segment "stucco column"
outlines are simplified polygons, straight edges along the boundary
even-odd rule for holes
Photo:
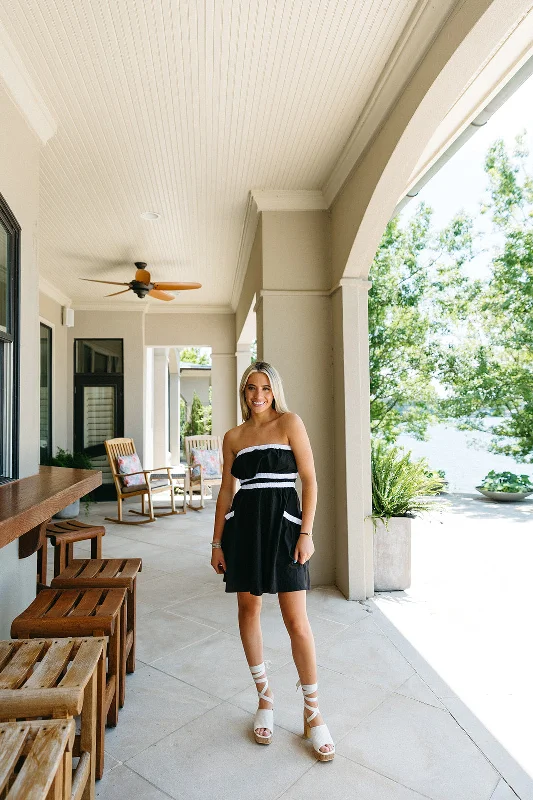
[[[170,418],[169,429],[171,461],[174,466],[180,462],[180,361],[180,352],[178,348],[173,348],[169,362],[170,373],[169,376],[169,412]]]
[[[153,412],[154,448],[153,452],[154,468],[169,465],[169,403],[168,380],[168,348],[154,348],[154,374],[153,385],[154,393]]]
[[[334,413],[332,421],[335,443],[336,584],[348,599],[361,600],[373,595],[373,522],[366,518],[371,512],[370,431],[370,396],[368,334],[368,292],[371,282],[358,278],[343,278],[332,296],[334,379]]]
[[[274,365],[280,373],[289,410],[298,414],[304,423],[312,445],[318,488],[318,500],[313,530],[316,554],[310,563],[312,587],[322,584],[333,584],[335,580],[335,521],[334,488],[335,480],[333,443],[333,392],[331,368],[331,302],[327,291],[283,290],[262,290],[257,305],[257,320],[262,322],[263,353],[259,357]],[[299,480],[297,488],[302,491]]]
[[[234,353],[212,353],[211,385],[212,389],[212,435],[223,436],[227,430],[235,426],[237,421],[235,400],[236,370],[236,359]]]
[[[236,399],[237,417],[237,424],[240,424],[242,420],[242,415],[239,396],[240,381],[244,372],[251,362],[251,342],[243,343],[239,342],[237,345],[237,349],[235,354],[236,358],[236,379],[237,395]]]

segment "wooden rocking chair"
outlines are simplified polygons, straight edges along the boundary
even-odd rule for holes
[[[222,481],[223,455],[221,437],[208,435],[184,436],[185,453],[188,470],[188,477],[186,493],[188,488],[189,500],[187,503],[188,507],[196,511],[204,508],[204,487],[220,486]],[[209,476],[205,475],[203,466],[199,465],[198,475],[194,475],[192,460],[192,449],[203,450],[217,450],[219,455],[219,474],[215,476]],[[192,506],[193,492],[193,487],[198,487],[200,495],[200,504],[197,506]]]
[[[104,442],[105,447],[116,489],[118,506],[118,518],[104,518],[118,524],[137,525],[155,521],[159,517],[186,513],[185,500],[185,491],[182,510],[177,510],[175,503],[174,481],[171,467],[162,467],[155,469],[138,471],[126,474],[119,471],[117,460],[119,456],[136,455],[134,440],[127,438],[115,438]],[[141,495],[141,511],[129,509],[129,513],[142,515],[145,519],[137,521],[124,520],[122,512],[122,500]],[[159,508],[170,508],[169,511],[154,513],[153,495],[159,492],[170,490],[171,505]],[[124,477],[144,474],[145,483],[134,485],[128,487],[124,485]],[[168,478],[153,482],[151,477],[153,473],[167,473]],[[148,501],[148,514],[145,510],[145,501],[146,497]]]

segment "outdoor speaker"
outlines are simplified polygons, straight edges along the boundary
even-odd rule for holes
[[[70,327],[74,327],[74,309],[64,306],[62,308],[62,322],[63,326]]]

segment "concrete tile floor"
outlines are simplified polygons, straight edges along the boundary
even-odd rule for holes
[[[263,596],[265,656],[273,662],[269,674],[275,697],[275,741],[268,747],[257,746],[252,736],[252,720],[256,705],[256,691],[247,667],[236,623],[236,596],[225,594],[221,577],[215,575],[209,563],[214,503],[210,501],[202,512],[161,518],[156,523],[133,527],[105,523],[104,556],[142,556],[143,570],[139,577],[138,659],[136,672],[128,677],[126,704],[121,711],[117,728],[106,730],[106,772],[96,788],[96,796],[104,800],[179,798],[185,800],[319,800],[510,800],[517,797],[482,749],[483,737],[470,720],[462,721],[458,709],[448,709],[441,693],[430,688],[427,669],[375,604],[349,602],[333,587],[317,587],[308,593],[308,612],[316,636],[321,710],[338,745],[334,762],[316,762],[309,742],[301,737],[302,697],[295,687],[297,674],[275,596]],[[92,505],[89,516],[80,519],[101,524],[106,513],[114,516],[114,503]],[[75,555],[89,555],[89,548],[81,543]],[[461,704],[450,689],[446,698]]]
[[[444,495],[448,507],[417,518],[412,523],[412,586],[404,592],[379,593],[369,605],[374,611],[373,618],[433,689],[441,701],[523,800],[533,799],[533,738],[530,730],[533,713],[533,683],[530,676],[533,652],[530,634],[533,603],[530,578],[533,555],[533,500],[516,503],[494,503],[477,494]]]

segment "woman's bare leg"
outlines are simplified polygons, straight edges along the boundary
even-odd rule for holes
[[[316,684],[317,680],[316,658],[314,638],[307,615],[306,606],[306,590],[278,593],[279,603],[284,622],[290,637],[293,659],[302,685]],[[308,724],[313,727],[324,723],[320,713]],[[330,744],[320,747],[321,752],[330,752],[333,748]],[[309,700],[318,695],[316,691],[308,695]]]
[[[263,663],[263,645],[260,621],[260,615],[262,604],[262,598],[246,592],[238,592],[238,620],[241,639],[249,667]],[[260,698],[258,708],[272,708],[272,704]],[[269,736],[269,730],[261,728],[257,729],[258,735]],[[269,687],[266,691],[267,696],[273,696]],[[263,685],[259,683],[257,688],[262,689]]]

